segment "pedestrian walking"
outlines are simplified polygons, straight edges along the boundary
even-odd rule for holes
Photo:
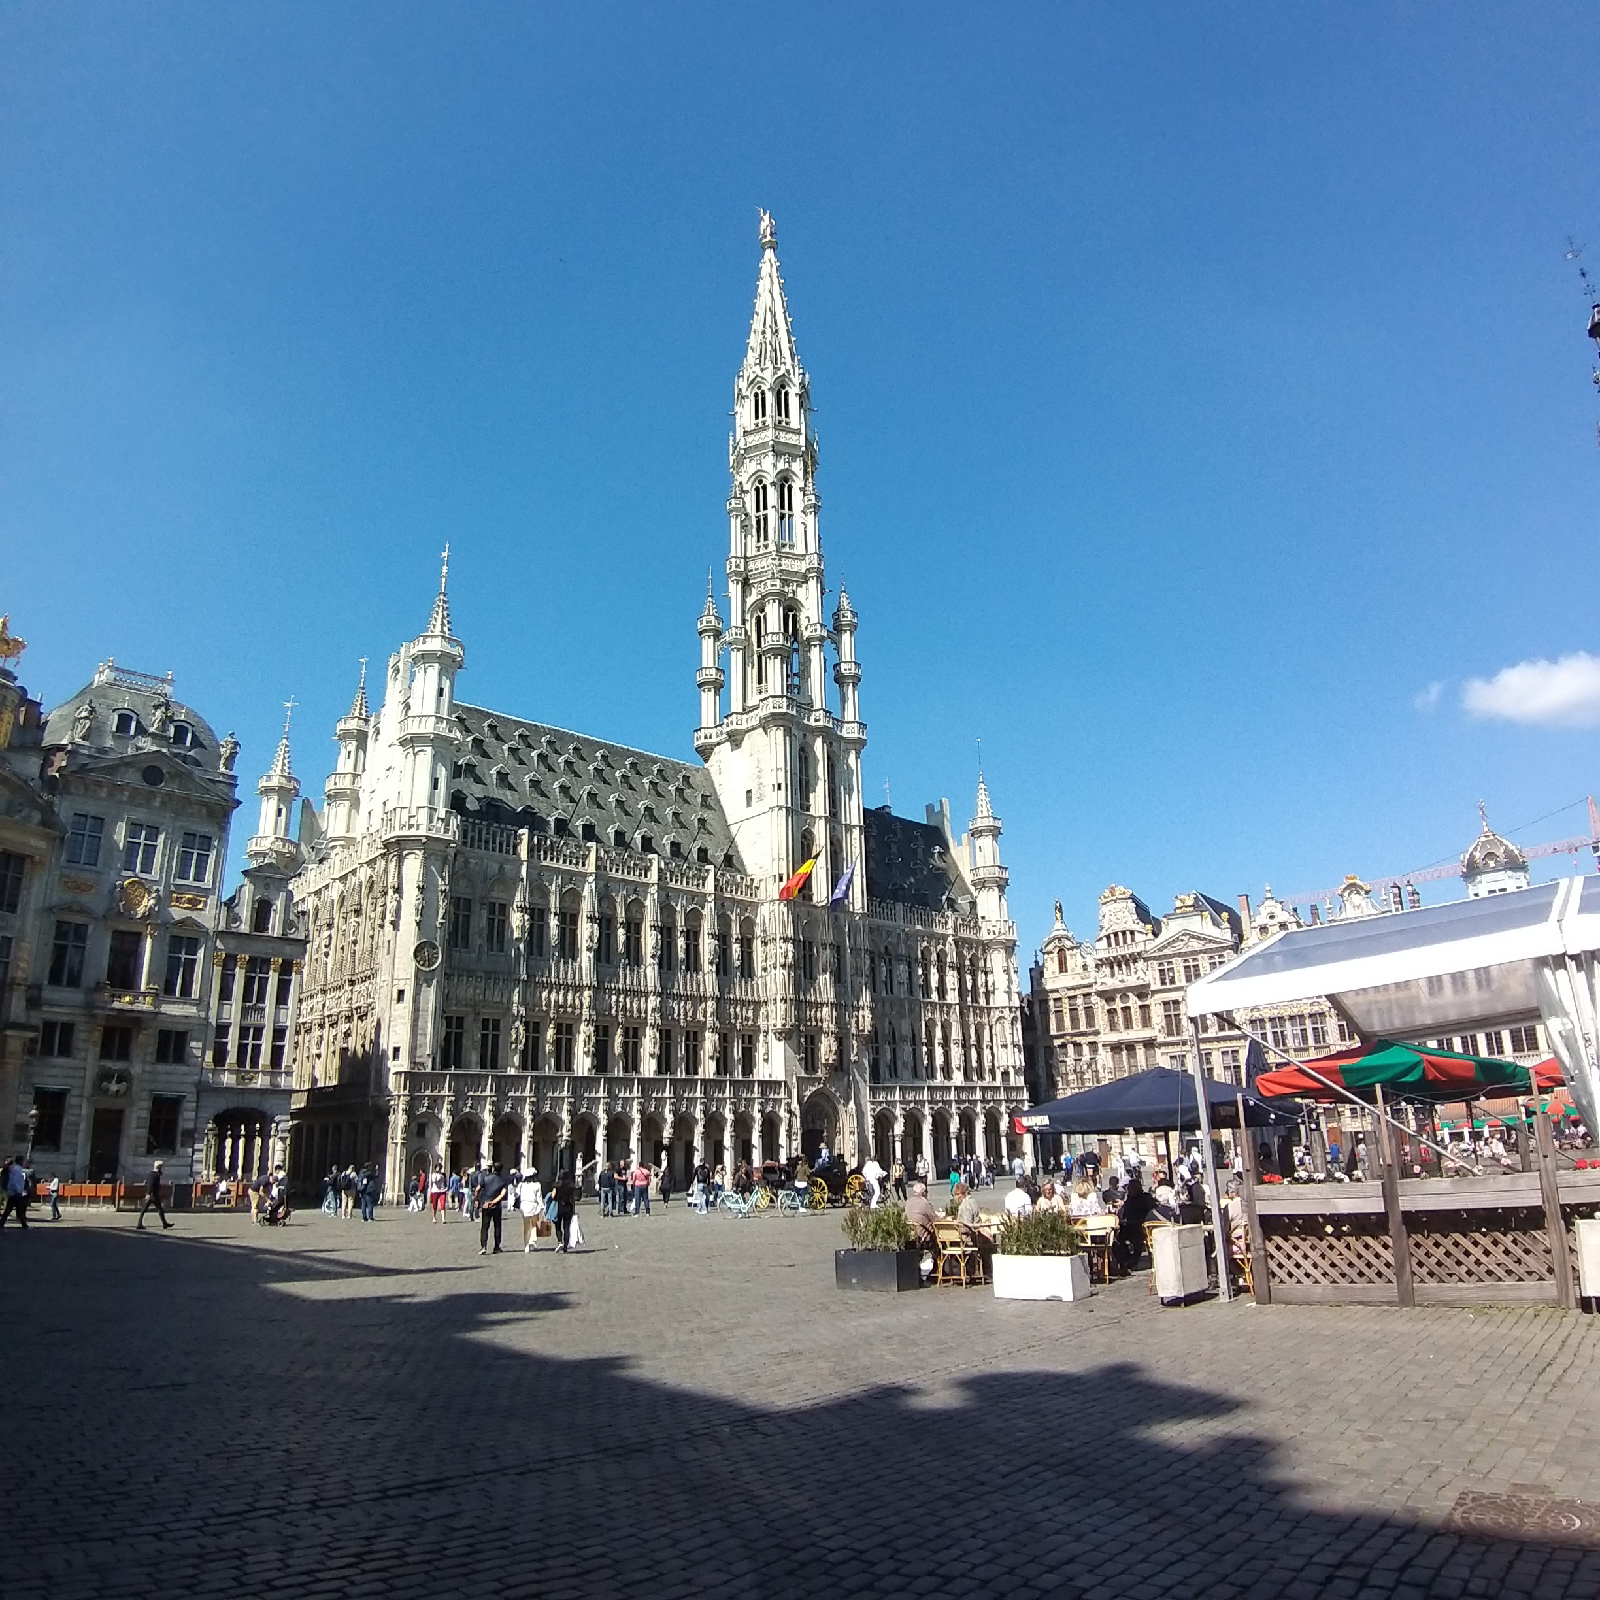
[[[616,1196],[617,1176],[610,1164],[602,1165],[597,1176],[596,1184],[600,1202],[600,1214],[602,1218],[612,1216],[616,1210]]]
[[[48,1192],[51,1210],[50,1221],[55,1222],[61,1220],[59,1201],[61,1184],[58,1175],[51,1174],[48,1185]]]
[[[494,1239],[493,1253],[502,1253],[502,1216],[507,1187],[497,1163],[485,1170],[480,1170],[474,1190],[474,1198],[480,1222],[480,1256],[488,1253],[488,1239],[492,1228]]]
[[[143,1231],[145,1224],[144,1219],[151,1208],[155,1207],[164,1230],[173,1226],[166,1217],[161,1197],[163,1162],[158,1158],[153,1165],[147,1181],[145,1201],[141,1209],[136,1231]]]
[[[649,1189],[652,1177],[651,1169],[641,1158],[633,1168],[630,1179],[632,1198],[632,1211],[635,1216],[641,1214],[650,1215]]]
[[[362,1220],[368,1222],[374,1220],[376,1207],[381,1189],[381,1184],[373,1164],[369,1162],[364,1168],[358,1179],[358,1195]]]
[[[3,1228],[12,1215],[16,1216],[19,1226],[25,1231],[27,1227],[26,1211],[29,1202],[28,1177],[25,1167],[19,1159],[12,1157],[7,1163],[4,1170],[4,1209],[0,1213],[0,1228]]]
[[[522,1221],[525,1254],[531,1252],[538,1232],[538,1225],[543,1217],[546,1204],[541,1185],[535,1175],[525,1175],[517,1189],[515,1205]]]
[[[661,1165],[659,1175],[659,1192],[661,1201],[664,1207],[669,1202],[672,1189],[672,1178],[669,1160],[664,1159]]]
[[[447,1221],[448,1191],[448,1180],[441,1163],[436,1163],[435,1168],[428,1178],[428,1197],[432,1220],[435,1224],[441,1224]]]
[[[575,1187],[570,1174],[564,1168],[558,1176],[552,1196],[556,1211],[555,1225],[557,1242],[561,1253],[568,1253],[570,1236],[576,1203]]]

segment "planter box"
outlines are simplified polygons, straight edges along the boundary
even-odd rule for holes
[[[920,1288],[921,1283],[920,1262],[923,1251],[920,1247],[895,1252],[844,1249],[835,1251],[837,1288],[893,1293]]]
[[[1015,1256],[996,1253],[991,1262],[994,1294],[998,1298],[1071,1301],[1085,1299],[1091,1294],[1086,1256],[1080,1254],[1065,1256]]]

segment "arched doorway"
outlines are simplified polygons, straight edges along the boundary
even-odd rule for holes
[[[408,1177],[421,1173],[424,1177],[431,1172],[440,1159],[442,1126],[437,1117],[430,1115],[422,1115],[415,1120],[412,1129],[413,1138],[407,1166]]]
[[[925,1153],[923,1124],[920,1114],[915,1112],[907,1112],[904,1117],[904,1122],[901,1146],[901,1158],[910,1174],[915,1172],[917,1160]]]
[[[974,1112],[968,1110],[960,1112],[959,1123],[959,1154],[963,1160],[974,1156],[977,1152],[977,1119]]]
[[[934,1112],[932,1120],[932,1164],[934,1177],[946,1177],[951,1167],[951,1134],[949,1113],[941,1109]]]
[[[885,1110],[880,1110],[875,1116],[873,1126],[873,1153],[878,1162],[887,1170],[892,1168],[894,1161],[893,1114]]]
[[[522,1129],[518,1119],[508,1114],[500,1118],[494,1126],[491,1147],[493,1160],[504,1174],[520,1169],[522,1153]]]
[[[536,1120],[532,1132],[532,1160],[542,1186],[548,1190],[554,1183],[561,1137],[561,1124],[558,1118],[550,1114],[543,1114]]]
[[[456,1118],[451,1124],[448,1142],[448,1170],[457,1173],[475,1167],[481,1159],[483,1139],[483,1125],[480,1119],[473,1115],[465,1115]]]
[[[694,1118],[685,1112],[675,1117],[668,1157],[673,1187],[681,1192],[687,1190],[695,1163],[696,1155],[696,1126]]]
[[[621,1163],[630,1163],[632,1156],[632,1118],[625,1114],[619,1113],[612,1116],[607,1123],[606,1140],[606,1161],[614,1167]]]
[[[587,1113],[580,1113],[573,1120],[573,1143],[574,1171],[585,1191],[592,1191],[595,1176],[598,1144],[598,1126],[595,1118]]]
[[[662,1118],[657,1113],[646,1113],[641,1120],[640,1159],[653,1166],[661,1162],[666,1152],[666,1139]]]
[[[733,1118],[733,1158],[735,1162],[754,1163],[754,1132],[752,1118],[748,1112],[738,1112]]]
[[[780,1160],[781,1134],[779,1120],[776,1114],[769,1112],[762,1117],[761,1126],[761,1158],[763,1163]]]
[[[824,1144],[831,1151],[837,1151],[838,1118],[837,1107],[831,1096],[823,1090],[817,1090],[806,1100],[801,1116],[801,1148],[808,1162],[815,1162]]]
[[[1003,1158],[1003,1151],[1000,1120],[997,1114],[991,1110],[985,1117],[985,1155],[991,1163],[999,1164]]]
[[[724,1118],[719,1113],[707,1113],[704,1119],[700,1151],[700,1156],[714,1172],[718,1165],[725,1166],[727,1161],[726,1138]]]

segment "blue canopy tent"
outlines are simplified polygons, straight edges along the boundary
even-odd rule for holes
[[[1198,1131],[1201,1120],[1193,1075],[1160,1066],[1029,1109],[1014,1117],[1017,1133],[1095,1134],[1124,1132],[1147,1133]],[[1237,1097],[1243,1092],[1232,1085],[1207,1078],[1203,1080],[1211,1125],[1238,1127]],[[1297,1122],[1296,1116],[1274,1108],[1244,1091],[1245,1122],[1248,1126],[1290,1128]]]

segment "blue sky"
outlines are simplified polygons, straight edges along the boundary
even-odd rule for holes
[[[1505,828],[1552,814],[1594,789],[1600,677],[1593,597],[1600,413],[1569,233],[1600,273],[1599,20],[1591,7],[870,7],[166,6],[10,4],[0,15],[0,601],[29,643],[24,679],[51,703],[75,691],[102,658],[177,675],[180,695],[244,741],[241,774],[262,769],[293,694],[296,769],[317,798],[362,654],[378,661],[425,622],[441,544],[451,541],[453,614],[469,653],[463,698],[687,756],[705,570],[725,557],[726,419],[755,287],[757,206],[770,207],[818,418],[825,552],[859,609],[869,797],[913,815],[941,793],[970,816],[978,739],[1000,814],[1025,960],[1059,896],[1080,933],[1112,880],[1165,910],[1178,890],[1292,892],[1441,860],[1470,841],[1480,797]],[[1582,831],[1581,808],[1533,826],[1526,840]]]

